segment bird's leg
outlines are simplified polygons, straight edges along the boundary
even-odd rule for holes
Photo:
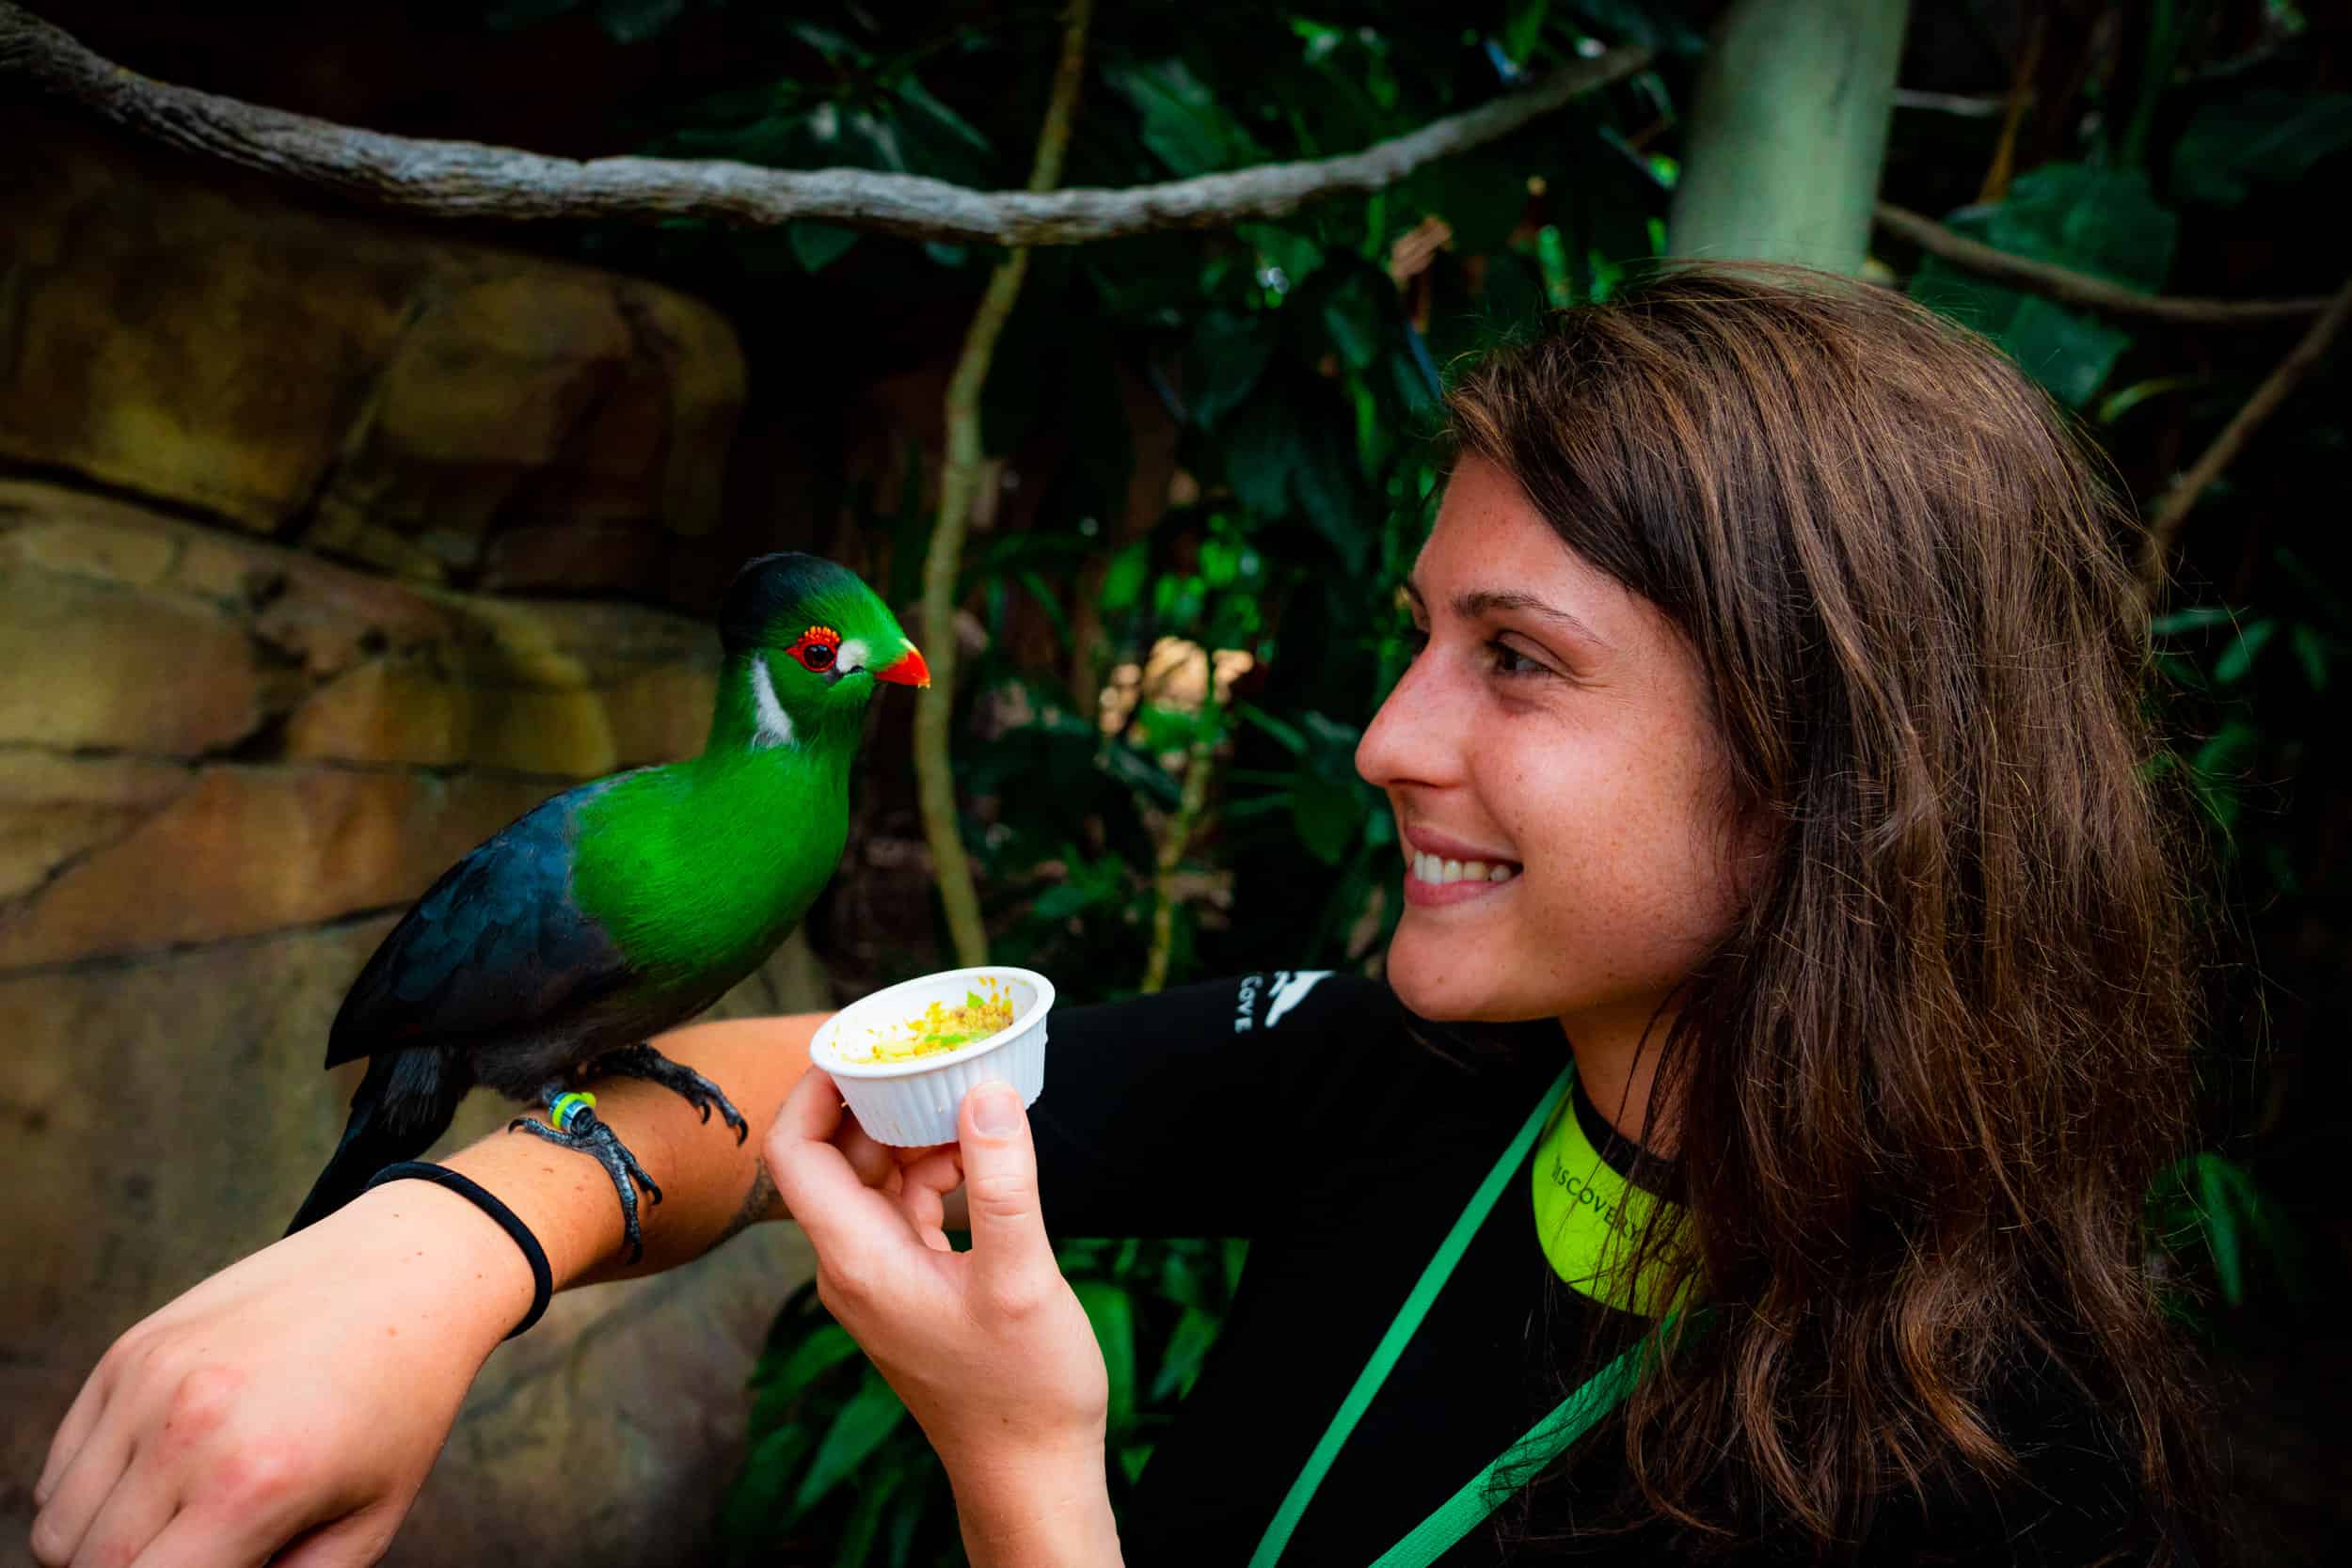
[[[666,1058],[646,1042],[608,1053],[591,1064],[591,1073],[614,1073],[641,1078],[669,1088],[683,1097],[700,1112],[704,1122],[707,1123],[714,1104],[727,1126],[735,1132],[739,1146],[748,1136],[748,1123],[715,1083],[691,1069]]]
[[[624,1216],[625,1233],[632,1265],[642,1259],[644,1251],[636,1189],[641,1184],[651,1203],[662,1202],[661,1190],[609,1125],[602,1122],[593,1111],[594,1096],[572,1091],[558,1079],[543,1086],[538,1097],[549,1115],[547,1124],[531,1117],[517,1117],[509,1124],[509,1131],[525,1131],[551,1143],[590,1154],[601,1164],[613,1181]]]

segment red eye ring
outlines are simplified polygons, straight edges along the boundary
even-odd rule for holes
[[[828,626],[817,626],[810,627],[792,644],[786,651],[805,668],[814,673],[823,673],[832,669],[843,640],[838,632]]]

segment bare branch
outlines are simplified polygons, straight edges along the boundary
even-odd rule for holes
[[[1931,254],[1979,275],[2061,301],[2115,315],[2196,325],[2244,325],[2316,316],[2330,308],[2328,297],[2243,301],[2152,295],[2069,268],[2013,255],[1960,234],[1917,213],[1881,201],[1875,210],[1878,226],[1915,244]]]
[[[2326,303],[2325,310],[2192,466],[2169,491],[2149,524],[2139,568],[2142,595],[2152,602],[2163,583],[2172,547],[2188,513],[2200,496],[2241,451],[2254,432],[2317,367],[2352,313],[2352,279]]]
[[[1282,214],[1317,197],[1385,188],[1429,162],[1493,141],[1593,90],[1647,67],[1650,50],[1626,46],[1572,65],[1511,94],[1353,153],[1124,189],[980,192],[928,178],[845,169],[783,171],[727,161],[612,157],[580,161],[474,143],[390,136],[158,82],[116,66],[8,0],[0,0],[0,79],[15,77],[147,138],[356,198],[431,215],[512,221],[703,217],[761,227],[805,219],[926,240],[975,241],[1010,246],[1072,244],[1170,229],[1220,227],[1244,218]]]
[[[996,264],[967,332],[945,398],[946,448],[936,520],[925,559],[922,608],[926,640],[936,649],[930,662],[932,689],[918,707],[913,740],[920,813],[959,965],[975,968],[987,962],[986,933],[968,854],[961,838],[952,771],[951,725],[960,651],[954,621],[962,549],[974,502],[996,471],[982,450],[980,400],[993,352],[1019,295],[1028,258],[1026,247],[1012,247]],[[1081,84],[1093,0],[1070,0],[1053,87],[1035,150],[1029,190],[1046,192],[1057,182],[1070,139]]]

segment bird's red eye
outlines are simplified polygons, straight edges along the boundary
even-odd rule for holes
[[[808,670],[820,673],[832,668],[836,658],[841,641],[838,633],[827,626],[813,626],[806,631],[787,651]]]

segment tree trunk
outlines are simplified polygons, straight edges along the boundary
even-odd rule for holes
[[[1907,13],[1907,0],[1734,0],[1715,28],[1692,107],[1685,166],[1672,207],[1668,247],[1676,257],[1788,261],[1845,274],[1858,273],[1865,256],[1891,114],[1892,95]]]

